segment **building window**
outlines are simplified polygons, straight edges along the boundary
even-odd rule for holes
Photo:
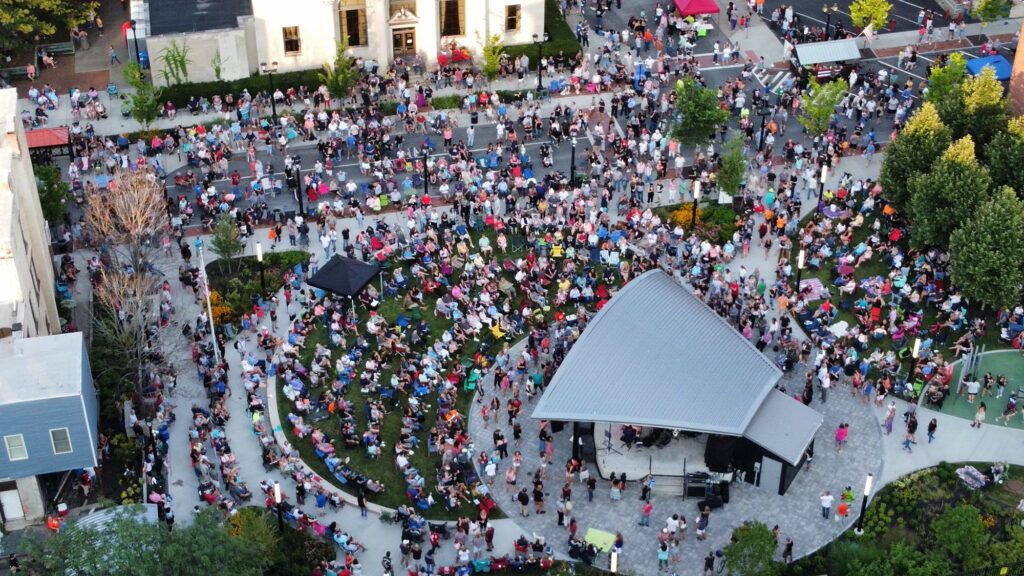
[[[369,43],[367,41],[366,20],[365,9],[341,9],[341,23],[342,37],[348,46],[365,46]]]
[[[517,4],[506,6],[505,13],[506,31],[518,31],[520,27],[521,6]]]
[[[15,435],[8,435],[4,437],[4,439],[9,461],[16,461],[28,459],[28,454],[23,435],[21,434],[17,434]]]
[[[301,42],[299,32],[299,27],[295,26],[282,28],[284,47],[284,51],[286,55],[300,54],[301,50]]]
[[[441,0],[440,5],[441,37],[464,35],[464,0]]]
[[[72,448],[70,436],[68,428],[50,429],[50,436],[54,454],[59,455],[67,454],[72,452]]]

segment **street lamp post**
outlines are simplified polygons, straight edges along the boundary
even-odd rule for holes
[[[428,164],[429,160],[429,152],[425,149],[424,151],[422,175],[423,181],[423,193],[424,197],[428,196],[428,188],[429,166]]]
[[[767,124],[767,119],[771,114],[771,109],[767,102],[767,96],[760,105],[759,110],[759,115],[761,120],[760,125],[760,131],[758,145],[758,151],[760,152],[764,150]]]
[[[276,73],[278,69],[278,62],[273,60],[269,65],[265,62],[260,62],[260,69],[262,74],[268,75],[270,88],[270,97],[272,105],[272,119],[276,125],[277,119],[276,104],[276,100],[274,97],[275,90],[273,78],[274,73]]]
[[[863,494],[861,510],[854,533],[859,536],[864,534],[863,526],[863,522],[866,510],[866,508],[873,484],[873,474],[868,474],[865,481],[864,494]]]
[[[541,64],[542,56],[542,44],[549,40],[549,35],[545,31],[542,38],[537,34],[533,34],[533,41],[537,48],[537,59],[536,63],[537,69],[537,87],[538,97],[543,87],[542,84],[542,74],[543,68]]]
[[[259,270],[260,284],[261,290],[261,294],[266,295],[265,281],[264,276],[264,267],[263,254],[261,242],[256,242],[256,256],[258,264]]]
[[[916,369],[920,355],[921,341],[920,337],[915,339],[911,354],[910,367],[907,378],[907,384],[911,385],[914,377],[914,373]]]
[[[800,291],[800,284],[802,275],[802,271],[805,266],[805,249],[800,249],[798,253],[797,274],[796,287],[796,291],[797,299],[799,299]]]
[[[130,27],[132,31],[133,36],[133,40],[136,56],[136,61],[140,67],[140,77],[144,79],[143,64],[141,60],[141,54],[138,41],[137,32],[136,28],[137,24],[136,20],[132,19],[130,22]]]
[[[701,194],[701,180],[695,180],[693,186],[693,199],[691,213],[691,225],[690,230],[691,234],[694,232],[697,220],[697,209]]]
[[[826,15],[826,23],[825,30],[827,38],[831,36],[830,28],[831,20],[832,15],[838,12],[839,8],[837,4],[833,4],[831,7],[826,4],[822,8],[823,13]]]
[[[205,264],[202,239],[197,237],[195,240],[194,245],[198,254],[200,262],[200,273],[202,277],[207,305],[208,319],[210,327],[211,340],[216,361],[218,365],[221,363],[219,349],[217,345],[214,319],[213,315],[208,276],[205,269]]]
[[[575,163],[576,154],[577,138],[573,137],[571,141],[571,155],[570,178],[570,185],[575,187],[576,179],[576,161]]]
[[[279,533],[284,531],[284,523],[281,488],[279,482],[275,481],[273,491],[273,498],[277,512]]]

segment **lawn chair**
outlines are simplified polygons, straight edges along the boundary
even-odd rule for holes
[[[113,100],[116,96],[116,98],[120,98],[119,90],[114,82],[109,82],[106,91],[110,99]]]

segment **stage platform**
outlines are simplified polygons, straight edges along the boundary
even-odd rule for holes
[[[613,472],[617,475],[624,472],[629,480],[638,480],[650,473],[659,476],[681,477],[688,473],[707,472],[704,457],[707,440],[707,435],[702,434],[694,438],[687,438],[681,434],[663,448],[645,447],[636,442],[631,449],[627,449],[620,440],[622,425],[614,424],[594,423],[594,443],[596,450],[596,462],[601,477],[607,479]],[[611,430],[611,450],[606,449],[607,445],[605,432]],[[649,428],[644,428],[639,436],[641,437],[648,432]]]

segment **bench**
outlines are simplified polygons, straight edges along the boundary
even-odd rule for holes
[[[9,81],[20,79],[28,77],[27,66],[21,66],[19,67],[13,67],[0,69],[0,75]]]
[[[64,55],[71,55],[75,54],[75,48],[73,42],[66,42],[42,45],[41,47],[48,53],[55,56]]]

